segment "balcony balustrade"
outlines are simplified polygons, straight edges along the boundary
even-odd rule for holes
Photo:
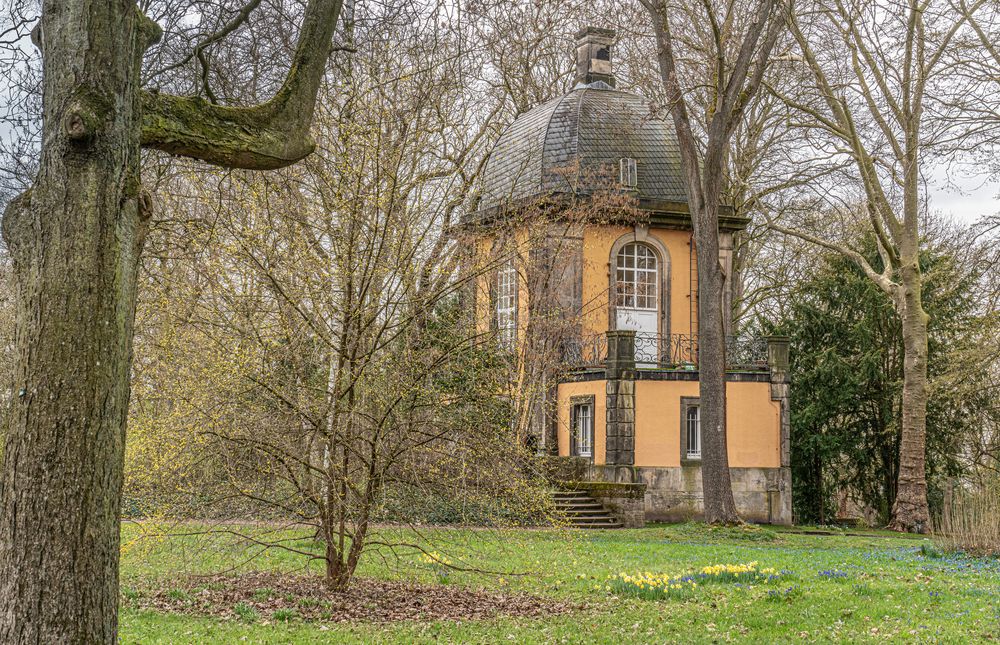
[[[636,369],[698,370],[698,336],[682,334],[662,335],[636,332],[634,342],[634,357]],[[740,371],[768,371],[768,338],[731,336],[726,340],[726,360],[727,370]],[[608,334],[596,334],[566,343],[566,363],[574,368],[605,367],[608,355]]]

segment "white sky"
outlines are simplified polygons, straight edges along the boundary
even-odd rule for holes
[[[997,214],[1000,210],[1000,201],[997,196],[1000,192],[1000,182],[992,181],[985,177],[975,177],[956,175],[949,176],[943,167],[939,172],[933,173],[929,195],[930,209],[944,214],[966,225],[972,224],[984,216]]]

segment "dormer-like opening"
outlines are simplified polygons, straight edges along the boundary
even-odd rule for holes
[[[620,185],[627,189],[634,189],[638,186],[637,171],[637,162],[635,158],[620,158]]]

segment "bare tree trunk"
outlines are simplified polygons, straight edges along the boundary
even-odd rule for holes
[[[731,524],[740,522],[733,495],[728,458],[726,423],[725,338],[723,304],[723,294],[725,279],[719,259],[719,240],[716,227],[702,223],[696,230],[698,285],[698,317],[699,409],[703,446],[701,467],[704,496],[704,516],[707,523]],[[704,204],[700,210],[714,207]],[[702,213],[698,212],[692,215],[699,218]]]
[[[44,71],[44,144],[39,173],[33,189],[11,204],[3,218],[3,234],[12,254],[17,292],[17,318],[15,394],[7,429],[0,505],[0,643],[112,643],[117,641],[119,518],[138,260],[146,220],[139,182],[138,66],[145,48],[159,33],[129,2],[47,4],[41,24]]]
[[[659,68],[676,132],[697,249],[698,295],[698,346],[700,411],[703,443],[702,470],[705,522],[729,524],[740,522],[733,496],[727,451],[725,366],[726,356],[724,301],[726,277],[720,262],[719,218],[727,156],[734,130],[742,118],[748,103],[759,89],[773,46],[784,23],[784,3],[777,0],[762,0],[757,5],[753,21],[747,26],[731,69],[725,74],[726,47],[719,24],[729,24],[729,13],[720,21],[711,3],[705,3],[706,19],[715,35],[712,65],[717,65],[712,105],[708,112],[707,139],[701,147],[693,131],[684,93],[679,82],[675,51],[676,42],[671,32],[668,7],[665,0],[640,0],[649,13],[656,41]]]
[[[922,280],[915,251],[912,259],[900,268],[902,333],[904,349],[901,438],[899,452],[899,470],[896,498],[892,508],[892,517],[889,528],[900,531],[926,533],[930,528],[925,467],[926,439],[926,413],[928,397],[928,316],[923,309],[921,300]]]
[[[33,37],[43,59],[43,135],[39,171],[32,189],[12,202],[4,213],[2,232],[12,256],[17,293],[15,395],[8,418],[0,494],[0,643],[117,643],[119,522],[138,263],[149,205],[141,190],[139,165],[141,145],[233,166],[266,169],[294,163],[313,150],[307,133],[341,0],[310,0],[303,15],[302,34],[288,77],[274,100],[251,108],[216,107],[199,100],[140,92],[140,68],[145,49],[159,38],[161,30],[130,1],[45,0]]]

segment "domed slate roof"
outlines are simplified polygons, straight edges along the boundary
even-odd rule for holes
[[[618,186],[620,159],[627,158],[636,159],[637,186],[630,192],[640,200],[640,207],[661,202],[686,203],[687,199],[682,177],[679,148],[672,127],[654,115],[647,101],[636,95],[615,90],[605,82],[599,80],[588,84],[581,83],[565,95],[540,105],[517,118],[498,140],[485,169],[478,209],[479,213],[542,196],[558,194],[587,194]]]

